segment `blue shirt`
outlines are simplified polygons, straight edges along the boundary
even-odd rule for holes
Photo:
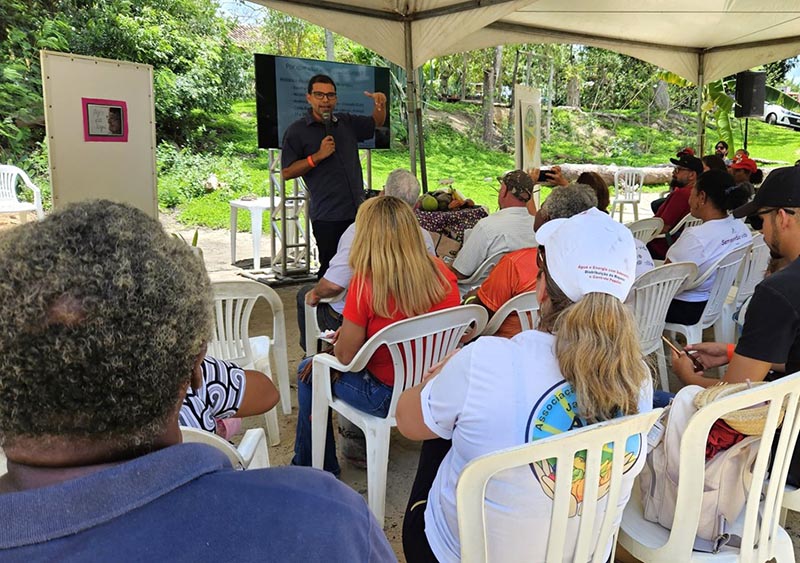
[[[357,561],[372,562],[397,561],[383,533],[361,496],[324,472],[307,468],[287,467],[234,472],[223,453],[203,444],[179,444],[58,485],[0,495],[0,560],[5,561],[164,561]]]
[[[358,207],[364,200],[363,179],[357,144],[374,136],[375,124],[372,116],[362,116],[345,113],[335,113],[332,118],[331,126],[336,148],[333,154],[320,162],[303,176],[310,194],[310,205],[309,216],[311,221],[345,221],[354,219]],[[304,160],[318,151],[322,141],[326,135],[325,125],[315,120],[310,109],[306,116],[294,122],[286,129],[282,144],[281,165],[285,168],[299,160]]]

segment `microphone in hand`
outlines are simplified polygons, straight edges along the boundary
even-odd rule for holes
[[[320,115],[322,115],[322,119],[325,129],[325,136],[329,136],[333,135],[333,126],[331,114],[330,112],[324,112]]]

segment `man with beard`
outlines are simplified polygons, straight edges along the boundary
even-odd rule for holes
[[[703,165],[701,160],[688,152],[683,151],[678,154],[679,159],[670,159],[671,163],[675,166],[670,184],[671,191],[664,202],[655,213],[655,217],[660,217],[664,223],[662,233],[667,234],[683,217],[689,213],[689,197],[696,181],[698,176],[703,172]],[[665,237],[652,240],[647,246],[654,259],[663,260],[669,246],[673,241]]]
[[[358,154],[358,142],[372,138],[376,127],[382,126],[386,118],[386,94],[379,92],[363,92],[374,101],[373,113],[368,116],[334,112],[337,102],[336,84],[328,75],[315,75],[309,80],[306,98],[310,107],[307,114],[290,125],[284,134],[281,159],[282,175],[285,180],[303,176],[310,195],[309,213],[313,234],[317,244],[319,263],[318,278],[322,278],[337,250],[338,243],[343,233],[354,221],[357,209],[364,199],[362,169]]]
[[[752,225],[762,231],[772,257],[789,262],[785,268],[765,278],[756,288],[747,311],[741,337],[736,345],[720,343],[700,343],[687,346],[707,369],[729,363],[723,382],[736,382],[773,380],[800,370],[800,259],[800,167],[788,167],[774,170],[767,178],[753,200],[733,212],[736,218],[749,216]],[[673,355],[673,369],[684,383],[707,387],[717,384],[720,380],[705,377],[702,372],[694,373],[692,364],[685,354]],[[788,483],[800,487],[800,458],[797,447],[790,469]]]

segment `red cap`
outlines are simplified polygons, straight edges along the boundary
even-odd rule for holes
[[[744,169],[750,172],[751,174],[756,172],[758,168],[757,163],[752,159],[748,157],[742,155],[734,161],[730,168],[735,169]]]
[[[689,147],[685,147],[678,152],[677,155],[679,157],[684,154],[689,154],[687,155],[695,156],[695,152],[693,148]]]

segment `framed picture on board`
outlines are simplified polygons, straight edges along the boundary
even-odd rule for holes
[[[127,105],[125,101],[93,98],[81,98],[82,102],[84,141],[89,142],[128,142],[128,124]]]

